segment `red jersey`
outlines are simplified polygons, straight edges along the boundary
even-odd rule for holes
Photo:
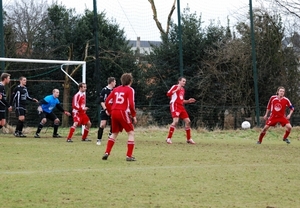
[[[182,86],[181,89],[177,91],[176,91],[178,87],[178,85],[173,85],[169,91],[167,92],[167,96],[171,98],[170,103],[176,103],[182,105],[183,105],[185,90]]]
[[[135,92],[133,88],[129,86],[119,86],[115,88],[114,88],[105,101],[105,106],[106,106],[109,113],[114,110],[118,110],[130,112],[131,116],[134,117],[136,116],[135,105],[134,98],[134,94]]]
[[[85,113],[86,101],[86,97],[85,93],[79,91],[79,92],[76,93],[73,98],[72,103],[72,110],[73,108],[72,112],[75,114],[77,113],[81,114]]]
[[[294,110],[294,108],[292,104],[289,99],[285,97],[280,98],[279,99],[277,95],[273,95],[269,100],[267,107],[267,109],[271,111],[270,117],[285,117],[286,109],[288,107],[291,109],[289,110]]]

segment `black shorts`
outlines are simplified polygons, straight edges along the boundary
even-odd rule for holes
[[[49,113],[45,112],[41,112],[39,115],[40,119],[41,120],[45,118],[50,119],[48,120],[55,121],[53,120],[57,119],[57,117],[53,112]]]
[[[6,115],[5,110],[4,111],[0,111],[0,120],[5,119],[6,119]]]
[[[101,110],[100,115],[100,119],[103,120],[109,120],[110,118],[111,117],[107,115],[106,112],[107,111]]]
[[[18,107],[20,108],[15,109],[15,113],[16,117],[23,116],[27,115],[26,114],[26,109],[24,108]]]

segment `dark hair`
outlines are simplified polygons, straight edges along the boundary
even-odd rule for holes
[[[186,79],[186,78],[182,76],[178,78],[178,82],[182,80],[182,79]]]
[[[1,81],[3,81],[7,78],[11,76],[10,74],[6,73],[2,73],[1,76]]]
[[[20,82],[23,78],[27,78],[23,76],[21,76],[20,78],[19,76],[19,80]]]
[[[124,86],[129,85],[133,82],[133,78],[131,73],[124,73],[121,77],[121,84]]]
[[[109,77],[107,80],[108,85],[109,84],[115,81],[116,79],[113,77]]]
[[[79,83],[78,85],[78,89],[82,88],[85,84],[86,86],[86,83]]]

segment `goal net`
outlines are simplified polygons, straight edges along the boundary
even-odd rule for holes
[[[51,94],[53,89],[56,88],[60,90],[60,97],[59,99],[61,103],[68,106],[71,111],[69,103],[72,95],[77,89],[78,82],[82,82],[86,83],[86,62],[84,61],[53,60],[33,59],[4,58],[0,58],[0,62],[5,62],[9,65],[8,70],[4,70],[11,75],[11,82],[8,86],[8,102],[11,97],[11,93],[15,87],[19,84],[19,77],[23,76],[27,78],[27,86],[30,96],[39,100],[46,96]],[[37,105],[28,101],[27,105],[26,124],[27,126],[36,127],[38,123],[37,114]],[[81,77],[77,75],[76,78],[71,76],[66,69],[67,67],[73,65],[74,67],[81,66]],[[65,99],[64,93],[65,85],[65,76],[68,76],[71,84],[68,99]],[[16,117],[14,111],[8,114],[8,125],[16,125]],[[72,117],[68,118],[62,119],[62,125],[69,125],[72,121]],[[17,62],[19,62],[22,64],[17,66]],[[48,122],[48,125],[51,125],[51,122]]]

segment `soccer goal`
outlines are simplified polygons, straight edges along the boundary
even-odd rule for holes
[[[78,61],[60,60],[54,60],[36,59],[30,59],[12,58],[1,58],[0,56],[0,62],[21,62],[26,63],[24,62],[31,63],[35,63],[54,64],[61,64],[60,66],[60,70],[67,76],[77,85],[80,84],[64,70],[64,66],[71,65],[81,65],[82,67],[82,78],[81,82],[86,83],[86,62],[84,61]],[[84,127],[84,126],[82,126],[82,133],[83,135]]]
[[[57,64],[61,64],[61,71],[67,76],[75,83],[78,85],[78,82],[71,77],[63,68],[66,65],[82,65],[82,82],[85,83],[86,83],[86,62],[84,61],[77,61],[59,60],[54,60],[36,59],[27,59],[9,58],[0,58],[0,61],[9,62],[20,62],[37,63],[42,63]]]

